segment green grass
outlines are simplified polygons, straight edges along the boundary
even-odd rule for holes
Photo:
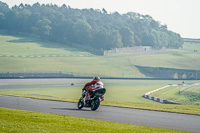
[[[195,85],[197,86],[193,86],[186,90],[184,91],[189,92],[198,93],[196,94],[200,93],[200,85]]]
[[[194,50],[198,50],[199,53],[200,51],[200,43],[192,43],[186,42],[185,44],[184,42],[183,49],[188,50],[194,52]]]
[[[1,35],[0,38],[0,72],[60,72],[73,73],[74,75],[85,76],[97,75],[101,76],[114,77],[128,77],[143,78],[146,76],[140,72],[135,66],[135,65],[155,67],[162,67],[184,69],[200,70],[200,54],[198,54],[184,50],[169,50],[165,53],[149,54],[142,54],[138,55],[133,53],[120,53],[103,56],[97,56],[87,52],[77,49],[71,47],[63,44],[42,42],[39,40],[31,38],[9,36]]]
[[[27,111],[23,111],[15,110],[10,109],[0,108],[0,132],[8,133],[13,132],[28,133],[32,132],[33,133],[53,133],[57,132],[62,133],[69,133],[67,132],[74,133],[92,132],[99,133],[128,133],[134,132],[141,133],[145,132],[146,133],[167,133],[165,132],[172,133],[170,132],[177,133],[181,133],[182,131],[171,130],[169,129],[153,128],[149,127],[126,124],[111,122],[99,120],[95,120],[82,118],[68,116],[58,115],[43,113],[39,113]]]
[[[142,109],[151,110],[162,111],[173,112],[191,114],[200,114],[200,106],[193,105],[193,103],[189,103],[188,105],[171,105],[158,103],[151,100],[146,99],[142,97],[145,93],[163,86],[170,83],[179,83],[182,81],[166,81],[142,80],[107,80],[103,83],[105,83],[105,87],[107,91],[105,95],[105,101],[102,102],[101,105],[105,105],[123,107]],[[77,87],[76,86],[72,87],[68,87],[48,88],[38,88],[16,89],[0,89],[0,94],[5,95],[11,95],[18,96],[35,98],[53,100],[76,102],[77,102],[81,95],[81,87]],[[187,82],[196,82],[194,81],[184,81]],[[74,84],[83,84],[77,82]],[[176,89],[179,90],[180,88]]]
[[[117,77],[129,77],[142,78],[146,77],[134,66],[136,65],[156,67],[163,67],[183,69],[187,69],[200,70],[200,55],[184,49],[182,50],[167,50],[167,53],[157,54],[138,55],[134,54],[120,53],[103,56],[97,56],[85,51],[61,44],[46,42],[42,42],[37,39],[23,37],[0,35],[0,72],[64,72],[71,73],[83,76],[93,75]],[[88,121],[84,119],[71,117],[37,113],[12,110],[0,109],[1,113],[0,118],[0,132],[54,132],[58,131],[63,132],[91,132],[97,126],[93,124],[89,124],[97,122],[93,119]],[[137,81],[133,83],[132,81],[120,81],[121,86],[115,81],[109,81],[107,87],[107,92],[105,96],[105,101],[101,104],[106,105],[135,108],[183,113],[192,114],[200,114],[200,107],[192,105],[167,105],[158,103],[142,98],[145,92],[161,87],[167,84],[160,80],[159,83],[148,81]],[[81,91],[81,87],[70,87],[68,88],[48,88],[26,89],[12,89],[0,90],[0,94],[20,96],[44,99],[67,101],[76,102],[80,96]],[[114,123],[105,122],[101,121],[97,121],[98,132],[175,132],[171,130],[159,129],[137,126],[123,124],[121,125]],[[184,48],[189,49],[197,49],[198,46],[184,44]],[[83,127],[86,123],[87,128]]]
[[[25,37],[4,36],[3,36],[0,36],[0,54],[3,55],[8,55],[29,56],[33,56],[52,55],[58,55],[77,56],[83,56],[92,55],[91,53],[79,50],[80,49],[73,48],[66,45],[60,44],[59,43],[43,42],[38,39],[31,38]]]
[[[179,103],[189,105],[200,105],[200,87],[198,86],[193,87],[184,91],[180,93],[180,89],[184,87],[181,86],[172,86],[154,93],[150,95],[157,97],[167,100],[169,100]]]

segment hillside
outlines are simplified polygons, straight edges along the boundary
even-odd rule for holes
[[[200,39],[187,38],[183,38],[183,41],[186,42],[197,44],[200,44]]]
[[[150,46],[157,49],[160,49],[164,47],[171,48],[178,48],[183,45],[183,41],[180,35],[172,31],[168,30],[167,25],[163,25],[159,22],[155,20],[149,15],[143,15],[138,13],[130,12],[124,14],[120,14],[117,12],[109,13],[103,8],[102,10],[94,9],[74,9],[64,4],[60,7],[56,5],[50,4],[42,4],[42,5],[38,2],[32,5],[22,4],[13,6],[12,8],[9,8],[7,4],[0,1],[0,30],[5,30],[8,34],[12,33],[16,35],[22,33],[31,35],[39,38],[43,40],[48,41],[69,45],[70,43],[77,44],[82,46],[82,48],[86,47],[90,47],[95,49],[108,50],[113,48],[117,48],[135,46]]]
[[[0,72],[5,72],[3,73],[12,72],[55,72],[72,73],[79,76],[93,76],[93,75],[117,77],[127,77],[142,78],[147,77],[137,69],[136,65],[141,66],[160,67],[181,69],[196,70],[200,70],[200,54],[191,50],[187,50],[190,45],[187,44],[187,48],[183,47],[183,49],[165,49],[165,52],[141,53],[142,54],[128,53],[116,53],[110,54],[103,56],[98,56],[80,49],[70,47],[62,44],[58,44],[40,41],[32,38],[12,36],[2,35],[0,37]],[[200,46],[196,44],[195,48],[199,48]],[[193,45],[194,44],[190,44],[192,49]]]

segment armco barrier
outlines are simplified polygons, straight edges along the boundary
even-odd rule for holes
[[[152,91],[145,93],[145,95],[143,97],[147,99],[152,100],[156,102],[167,104],[180,104],[178,103],[177,103],[170,101],[159,98],[152,96],[149,95],[155,92],[166,88],[171,86],[173,85],[167,85],[165,86]]]

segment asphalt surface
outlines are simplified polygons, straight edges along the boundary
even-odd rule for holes
[[[64,102],[44,100],[42,100],[27,98],[7,96],[0,95],[0,107],[7,108],[23,110],[48,113],[56,114],[73,116],[94,119],[103,120],[116,122],[123,123],[138,125],[153,127],[172,129],[183,131],[186,131],[200,133],[200,116],[198,115],[190,115],[174,113],[161,112],[157,111],[152,111],[135,109],[123,108],[104,106],[100,106],[97,111],[91,111],[90,108],[84,108],[81,110],[77,109],[77,105],[76,103]],[[11,83],[6,84],[6,82],[0,82],[1,89],[3,89],[2,85],[3,86],[5,87]]]

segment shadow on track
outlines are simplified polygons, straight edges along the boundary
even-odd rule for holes
[[[78,111],[90,111],[92,110],[83,109],[71,108],[51,108],[54,109],[61,110],[65,110]]]

